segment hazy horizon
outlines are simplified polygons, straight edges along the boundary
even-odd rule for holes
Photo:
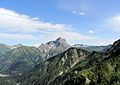
[[[31,46],[38,47],[43,44],[50,43],[48,42],[56,41],[59,37],[56,39],[45,42],[41,43],[36,43],[29,45],[31,44],[25,44],[19,43],[13,44],[1,43],[0,44],[2,44],[10,46],[20,45],[27,46]],[[67,41],[66,40],[67,44],[68,44],[72,46],[77,45],[92,46],[103,46],[112,45],[115,41],[112,43],[104,45],[95,45],[89,44],[79,43],[71,44]],[[67,40],[64,38],[63,38],[63,39]],[[61,38],[62,38],[62,37],[61,36]],[[116,39],[116,41],[117,41],[117,40]]]

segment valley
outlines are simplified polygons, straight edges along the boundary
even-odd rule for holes
[[[51,41],[45,44],[41,44],[38,48],[36,47],[25,46],[21,45],[7,52],[0,56],[0,72],[1,72],[0,76],[0,80],[2,84],[3,85],[59,85],[87,85],[108,85],[112,83],[112,85],[116,85],[120,83],[120,77],[119,79],[120,73],[120,66],[119,68],[120,62],[120,40],[116,41],[113,45],[103,46],[92,46],[76,45],[72,46],[67,43],[65,39],[61,38],[59,38],[54,41]]]

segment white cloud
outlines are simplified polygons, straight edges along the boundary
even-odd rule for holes
[[[7,41],[6,40],[10,41],[9,40],[21,41],[24,42],[22,41],[33,42],[39,42],[43,43],[57,38],[60,37],[66,38],[69,42],[74,43],[78,41],[85,40],[93,39],[96,37],[92,37],[78,33],[73,31],[74,29],[70,26],[72,25],[59,24],[55,24],[47,22],[40,21],[38,17],[33,17],[33,18],[27,15],[16,13],[18,12],[13,11],[8,9],[0,8],[0,37],[1,41],[3,40]],[[18,43],[22,43],[20,42],[15,42]]]
[[[82,15],[82,16],[87,15],[85,14],[87,13],[83,12],[72,11],[73,14]]]
[[[41,30],[46,30],[48,31],[55,30],[53,31],[57,30],[55,31],[59,30],[63,30],[67,29],[66,26],[67,25],[61,24],[54,24],[47,22],[40,21],[38,18],[32,18],[29,16],[17,13],[11,10],[6,9],[2,8],[0,8],[0,28],[3,30],[18,32],[33,32],[31,33]]]
[[[93,34],[95,32],[93,30],[89,30],[89,33]]]
[[[55,0],[55,2],[56,2],[58,7],[62,9],[66,10],[78,15],[86,15],[88,11],[88,7],[84,0],[75,0],[77,1],[71,0]]]
[[[87,14],[83,12],[79,12],[80,15],[85,15]]]
[[[50,32],[36,37],[39,39],[43,39],[40,41],[43,43],[45,43],[49,41],[54,40],[59,37],[65,38],[68,42],[68,43],[73,44],[75,44],[82,41],[89,40],[93,40],[97,38],[95,37],[91,37],[83,35],[79,33],[69,31],[66,31],[62,32],[56,32],[54,33]],[[38,46],[41,45],[39,44],[41,43],[37,43],[33,45]],[[37,41],[38,41],[38,40],[37,39]]]
[[[113,30],[117,32],[120,32],[120,14],[116,16],[114,16],[106,20],[106,25]]]
[[[64,31],[64,32],[50,33],[45,34],[44,37],[51,38],[51,39],[55,39],[59,37],[61,37],[65,38],[69,41],[71,42],[72,41],[77,41],[91,39],[95,39],[95,37],[91,37],[83,35],[79,33],[68,31]]]
[[[0,39],[13,40],[34,40],[36,38],[34,36],[27,34],[18,34],[6,33],[0,33]]]
[[[49,41],[57,39],[58,37],[62,37],[66,39],[69,43],[74,43],[75,44],[77,42],[84,40],[93,40],[97,38],[95,37],[91,37],[83,35],[79,33],[73,32],[63,31],[65,32],[50,32],[37,35],[27,34],[19,34],[5,33],[0,33],[0,39],[3,40],[9,40],[7,41],[11,40],[12,42],[12,40],[17,41],[20,43],[19,41],[23,41],[32,42],[32,41],[36,43],[36,42],[40,42],[36,45],[40,45],[40,43],[45,43]]]
[[[72,11],[73,14],[77,14],[77,11]]]
[[[104,45],[102,46],[106,45],[109,45],[114,43],[115,41],[115,39],[96,39],[91,41],[92,45]]]
[[[116,39],[110,38],[112,39],[108,38],[107,39],[96,37],[98,38],[88,40],[84,40],[80,42],[87,45],[89,45],[99,46],[102,45],[103,46],[112,44],[116,41],[114,40],[118,40]]]

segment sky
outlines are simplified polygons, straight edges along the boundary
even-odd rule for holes
[[[63,37],[64,38],[71,44],[75,44],[96,45],[107,45],[112,43],[116,40],[120,38],[120,4],[119,6],[120,0],[0,0],[0,43],[2,43],[12,45],[20,43],[24,45],[40,45],[41,43],[45,43],[49,41],[54,40],[59,37]]]

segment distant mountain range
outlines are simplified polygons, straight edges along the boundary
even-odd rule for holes
[[[59,85],[119,85],[120,83],[120,45],[120,40],[118,40],[105,52],[104,53],[100,52],[96,52],[94,51],[91,53],[87,51],[83,50],[79,48],[70,48],[66,51],[61,54],[55,56],[49,59],[42,63],[41,63],[34,68],[29,73],[25,74],[20,78],[19,83],[21,85]]]
[[[22,47],[16,48],[8,52],[3,55],[0,56],[0,71],[2,72],[6,72],[10,74],[22,74],[24,72],[28,71],[33,67],[38,64],[42,61],[43,61],[43,58],[41,53],[40,50],[34,47],[20,46]]]
[[[5,74],[10,76],[8,77],[0,77],[0,82],[2,82],[2,85],[13,85],[116,85],[120,83],[120,72],[120,61],[120,40],[116,41],[113,45],[101,46],[90,46],[81,44],[69,45],[66,41],[66,40],[60,37],[54,41],[50,41],[44,44],[42,44],[38,47],[28,46],[24,46],[20,44],[12,46],[4,45],[5,44],[0,44],[0,70],[1,74]]]
[[[2,55],[10,51],[11,50],[7,45],[1,44],[0,45],[0,55]]]
[[[72,46],[78,48],[83,49],[90,52],[94,51],[99,52],[105,52],[109,47],[110,49],[111,45],[103,46],[91,46],[80,44],[76,44]]]
[[[0,50],[1,48],[0,63],[0,72],[4,73],[8,73],[14,75],[18,75],[18,74],[22,75],[21,74],[30,70],[36,65],[39,64],[39,63],[44,61],[51,57],[61,53],[68,49],[69,47],[70,49],[70,45],[68,44],[67,44],[66,40],[62,38],[59,38],[54,41],[51,41],[45,44],[41,44],[38,48],[36,47],[28,46],[24,46],[20,44],[15,45],[11,46],[6,45],[2,44],[1,43]]]
[[[24,72],[28,71],[32,68],[39,63],[48,59],[49,59],[49,58],[62,53],[63,52],[72,47],[79,48],[90,52],[95,51],[99,52],[104,50],[110,47],[111,46],[89,46],[85,45],[87,46],[81,44],[77,44],[72,46],[68,44],[66,40],[63,38],[60,37],[58,38],[54,41],[50,41],[44,44],[42,44],[38,47],[35,47],[25,46],[21,44],[14,45],[12,46],[1,44],[0,45],[0,64],[1,62],[0,67],[0,72],[6,72],[10,74],[16,74],[14,73],[21,74]]]

